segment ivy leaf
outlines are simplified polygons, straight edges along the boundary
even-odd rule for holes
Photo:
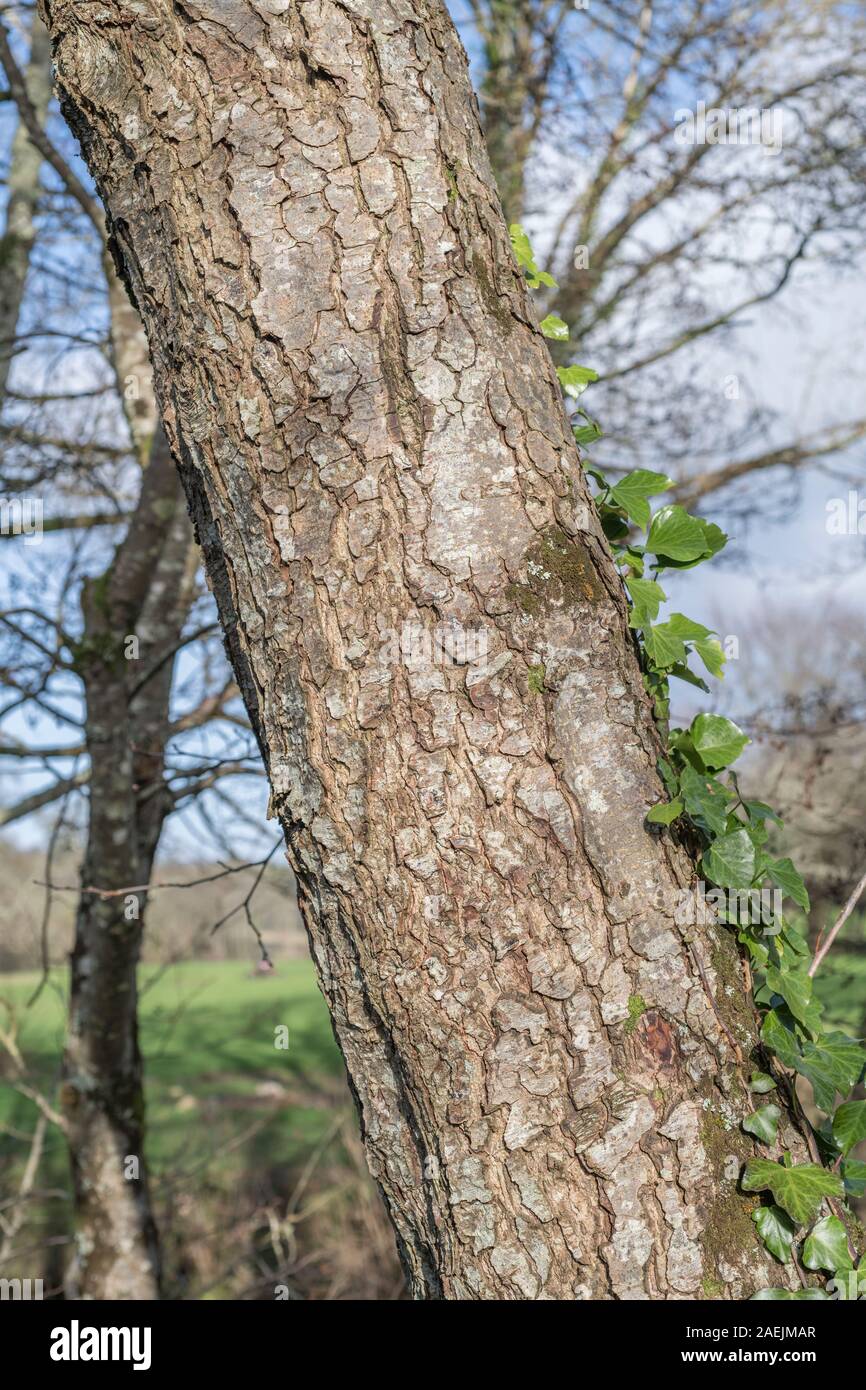
[[[843,1196],[842,1181],[837,1175],[815,1164],[799,1164],[789,1168],[768,1159],[753,1159],[748,1162],[742,1180],[742,1185],[745,1191],[770,1190],[777,1204],[783,1208],[797,1225],[806,1225],[814,1219],[825,1196]]]
[[[665,600],[666,595],[660,584],[653,580],[634,577],[626,581],[628,591],[634,604],[629,617],[629,624],[632,628],[645,626],[657,617],[661,602]]]
[[[828,1113],[834,1109],[836,1092],[846,1095],[858,1081],[866,1063],[866,1054],[858,1042],[839,1032],[833,1032],[822,1036],[819,1043],[805,1042],[799,1055],[790,1064],[811,1082],[818,1107]]]
[[[661,757],[658,760],[658,768],[666,789],[672,798],[678,791],[678,782],[676,774],[668,761]]]
[[[574,426],[572,431],[576,442],[579,446],[583,446],[591,444],[595,442],[602,437],[602,432],[599,426],[594,422],[581,426]]]
[[[665,560],[691,561],[704,556],[707,546],[704,525],[698,518],[692,517],[680,504],[669,504],[658,511],[653,518],[647,542],[647,550]]]
[[[781,828],[783,828],[784,823],[775,811],[763,802],[758,801],[744,800],[742,803],[750,820],[762,821],[768,819],[773,821]]]
[[[678,663],[668,669],[668,675],[682,680],[700,689],[705,693],[709,693],[709,688],[704,680],[693,672],[688,666],[682,663]]]
[[[847,1195],[860,1197],[866,1194],[866,1162],[854,1159],[846,1159],[841,1166],[841,1173]]]
[[[691,730],[694,747],[707,767],[713,770],[723,769],[736,760],[749,741],[748,736],[741,731],[734,722],[722,716],[710,714],[700,714],[692,721]]]
[[[608,486],[605,476],[601,473],[599,469],[592,465],[588,461],[584,461],[582,465],[586,473],[596,481],[599,487],[606,490]]]
[[[843,1154],[847,1155],[854,1146],[866,1138],[866,1100],[846,1102],[838,1107],[833,1119],[833,1135]]]
[[[644,527],[649,525],[650,518],[649,497],[669,490],[674,484],[674,480],[663,474],[644,469],[638,469],[625,476],[612,490],[612,497],[639,526]]]
[[[806,971],[790,969],[782,970],[770,965],[766,973],[766,981],[770,988],[784,999],[794,1017],[810,1031],[814,1031],[820,1015],[820,1009],[816,1012],[812,997],[813,982]]]
[[[686,640],[696,640],[711,636],[711,630],[680,613],[672,613],[669,621],[669,625],[676,635]]]
[[[782,1010],[772,1009],[765,1016],[761,1030],[761,1037],[768,1048],[777,1056],[784,1066],[795,1069],[801,1060],[801,1049],[793,1028],[793,1018],[789,1027]]]
[[[705,774],[698,773],[692,766],[687,764],[682,771],[680,779],[680,787],[686,810],[697,825],[711,835],[716,837],[724,835],[726,826],[728,794],[719,782]]]
[[[721,531],[719,527],[700,518],[691,518],[700,526],[704,539],[705,549],[695,557],[687,560],[678,559],[667,556],[659,556],[660,564],[666,567],[677,569],[686,569],[691,568],[709,559],[727,544],[727,536]]]
[[[708,549],[710,555],[714,555],[724,548],[728,540],[728,536],[715,524],[702,521],[705,539]]]
[[[557,283],[550,274],[539,270],[535,262],[531,245],[528,236],[520,223],[513,223],[509,229],[510,240],[518,265],[528,273],[528,282],[529,288],[536,289],[542,284],[549,287],[558,288]]]
[[[856,1272],[851,1267],[843,1268],[836,1272],[835,1277],[828,1282],[827,1291],[840,1300],[862,1300],[866,1294],[866,1267],[862,1258]]]
[[[539,325],[541,331],[546,338],[557,341],[567,341],[569,337],[569,330],[567,325],[561,318],[554,314],[548,314]]]
[[[845,1230],[841,1222],[835,1215],[829,1215],[816,1224],[805,1241],[803,1252],[803,1263],[810,1270],[824,1269],[833,1272],[842,1269],[852,1269],[852,1262],[849,1254]]]
[[[676,799],[667,803],[659,803],[651,808],[646,817],[647,822],[668,826],[683,813],[684,807],[682,800]]]
[[[831,1301],[830,1296],[825,1290],[818,1288],[804,1288],[793,1290],[779,1288],[781,1289],[764,1289],[753,1295],[749,1301]]]
[[[752,1216],[763,1244],[778,1261],[783,1264],[787,1263],[791,1255],[791,1248],[797,1229],[788,1216],[779,1206],[760,1207]]]
[[[577,400],[589,384],[598,380],[598,373],[591,369],[574,364],[567,367],[557,367],[557,375],[565,395],[571,399]],[[596,425],[594,439],[600,435]],[[564,337],[568,338],[567,326],[563,325],[566,329]],[[551,334],[545,336],[557,336]],[[562,323],[562,319],[557,322]]]
[[[746,1118],[743,1122],[743,1129],[765,1143],[773,1143],[776,1138],[779,1121],[781,1117],[781,1109],[772,1103],[762,1107]]]
[[[694,650],[698,654],[709,673],[717,678],[722,679],[724,674],[723,669],[726,658],[720,643],[716,638],[702,639],[694,641]]]
[[[685,663],[687,653],[683,643],[670,628],[669,624],[665,623],[646,628],[644,632],[644,647],[654,666],[662,669],[681,662]]]
[[[721,836],[714,840],[702,857],[701,864],[704,873],[709,880],[723,888],[744,888],[749,886],[754,875],[755,857],[755,848],[747,833],[742,830]]]
[[[810,912],[810,899],[801,875],[797,871],[790,858],[785,858],[780,860],[772,861],[767,865],[766,871],[773,883],[789,896],[806,912]]]
[[[762,969],[766,966],[769,955],[769,951],[766,945],[761,941],[756,940],[746,932],[741,931],[738,935],[738,941],[746,946],[755,965]]]
[[[668,744],[670,750],[679,754],[685,762],[689,764],[702,773],[707,773],[702,761],[696,752],[693,745],[691,735],[688,731],[673,729],[669,735]]]
[[[620,512],[603,504],[600,508],[600,516],[603,530],[608,539],[615,542],[624,539],[629,533],[628,524]]]
[[[775,1089],[776,1089],[776,1083],[771,1076],[763,1072],[754,1072],[749,1083],[749,1089],[757,1094],[766,1094]]]

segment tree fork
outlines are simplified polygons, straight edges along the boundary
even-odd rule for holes
[[[675,916],[696,871],[686,852],[643,823],[662,794],[655,767],[658,742],[627,622],[623,592],[587,494],[550,358],[512,257],[481,134],[463,50],[440,0],[183,1],[44,0],[63,103],[105,204],[117,260],[146,326],[166,428],[181,471],[240,686],[262,748],[320,979],[358,1102],[368,1162],[385,1196],[415,1296],[493,1299],[740,1297],[767,1282],[769,1268],[735,1178],[753,1143],[738,1127],[750,1104],[728,1031],[748,1058],[756,1037],[731,936],[703,928],[702,952],[721,1027]],[[422,632],[458,660],[415,660],[400,653],[404,632]],[[487,652],[464,661],[467,634]]]

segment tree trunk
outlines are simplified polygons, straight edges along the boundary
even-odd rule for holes
[[[235,670],[264,754],[322,985],[359,1105],[368,1160],[386,1199],[417,1297],[539,1299],[742,1296],[768,1277],[735,1172],[751,1148],[738,1123],[750,1106],[729,1033],[747,1055],[755,1036],[732,938],[706,929],[690,944],[674,918],[694,865],[643,817],[662,794],[655,769],[658,744],[627,623],[622,589],[588,499],[551,363],[511,255],[460,44],[440,0],[258,0],[149,0],[145,6],[53,0],[47,6],[63,102],[107,207],[116,256],[146,323],[166,427],[181,468]]]
[[[520,221],[524,212],[526,168],[533,144],[533,108],[531,88],[533,76],[533,44],[539,42],[540,19],[526,0],[491,0],[484,15],[484,72],[479,91],[483,127],[488,154],[507,221]]]
[[[158,1297],[159,1253],[144,1156],[144,1088],[138,1041],[136,974],[144,926],[146,894],[100,897],[92,888],[147,884],[165,818],[174,807],[163,777],[173,656],[190,604],[198,556],[176,472],[158,418],[147,346],[140,318],[104,252],[110,322],[109,352],[133,447],[146,479],[123,546],[105,574],[85,586],[83,632],[75,663],[85,686],[87,738],[91,761],[87,844],[71,965],[70,1018],[65,1050],[63,1096],[73,1178],[77,1254],[66,1284],[75,1297],[121,1299]],[[5,231],[0,244],[0,402],[4,394],[33,243],[42,159],[22,118],[13,138]],[[43,125],[51,93],[51,42],[40,17],[34,13],[26,85],[38,124]],[[135,635],[140,647],[139,663],[126,661],[124,638]],[[142,666],[155,669],[141,684]]]
[[[0,405],[5,398],[8,377],[16,344],[15,338],[35,236],[35,221],[40,195],[40,173],[42,158],[29,139],[24,122],[19,120],[12,140],[8,180],[8,194],[4,229],[0,241]],[[34,10],[31,32],[31,43],[26,72],[26,86],[39,120],[44,121],[51,93],[50,40],[42,21]]]
[[[85,583],[83,598],[84,629],[74,660],[85,687],[87,740],[91,766],[88,833],[71,966],[69,1023],[64,1058],[62,1095],[73,1174],[77,1253],[68,1281],[71,1296],[120,1301],[159,1297],[160,1262],[144,1152],[144,1086],[138,1038],[137,972],[146,908],[146,891],[161,830],[172,803],[163,779],[173,655],[189,606],[194,569],[190,565],[191,538],[176,471],[163,434],[158,432],[144,478],[141,496],[126,536],[106,574]],[[134,636],[140,644],[139,660],[129,659],[128,638]]]

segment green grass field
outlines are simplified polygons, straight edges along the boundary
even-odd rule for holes
[[[226,1136],[226,1120],[234,1121],[241,1110],[253,1115],[257,1108],[274,1111],[268,1142],[278,1142],[285,1159],[318,1139],[332,1118],[332,1105],[342,1067],[325,1006],[315,982],[312,965],[306,961],[282,962],[274,975],[255,978],[243,962],[194,962],[143,970],[140,1018],[142,1052],[145,1059],[150,1161],[156,1172],[206,1142],[217,1155]],[[51,1095],[62,1047],[66,1008],[65,971],[55,971],[33,1008],[24,1008],[39,978],[32,974],[0,976],[0,999],[11,1002],[18,1019],[18,1046],[37,1086]],[[23,1123],[29,1101],[5,1087],[0,1106],[0,1122]],[[288,1028],[288,1049],[275,1047],[276,1029]]]
[[[323,1191],[332,1196],[370,1182],[346,1145],[354,1134],[355,1118],[328,1015],[309,961],[280,962],[272,976],[252,976],[249,963],[228,961],[145,968],[141,974],[141,1043],[146,1072],[147,1152],[155,1198],[164,1223],[180,1206],[186,1226],[231,1226],[259,1208],[290,1209],[299,1186],[321,1203]],[[66,971],[57,970],[31,1009],[25,1006],[39,979],[35,974],[0,975],[0,1001],[14,1011],[18,1047],[26,1065],[29,1084],[54,1100],[66,1013]],[[64,1141],[58,1130],[48,1127],[39,1188],[46,1194],[36,1221],[39,1235],[59,1240],[69,1233],[68,1171]],[[10,1085],[0,1088],[0,1168],[5,1169],[4,1189],[13,1187],[24,1162],[37,1113],[33,1102]],[[277,1030],[288,1029],[288,1049],[276,1046]],[[232,1292],[218,1282],[214,1296],[232,1296]]]

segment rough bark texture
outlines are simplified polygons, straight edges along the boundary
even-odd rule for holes
[[[738,1296],[767,1277],[735,1171],[750,1148],[738,1125],[748,1106],[741,1072],[694,963],[699,952],[719,1010],[746,1053],[754,1036],[733,943],[709,931],[690,944],[673,921],[678,894],[694,874],[689,859],[643,823],[647,807],[659,799],[655,733],[628,631],[621,587],[587,498],[548,353],[511,257],[460,44],[439,0],[182,0],[53,0],[47,6],[62,98],[107,207],[116,254],[147,326],[166,427],[178,458],[240,684],[262,745],[321,980],[358,1100],[369,1163],[389,1206],[414,1291],[419,1297],[537,1299]],[[403,626],[483,633],[487,654],[468,663],[394,658]]]

